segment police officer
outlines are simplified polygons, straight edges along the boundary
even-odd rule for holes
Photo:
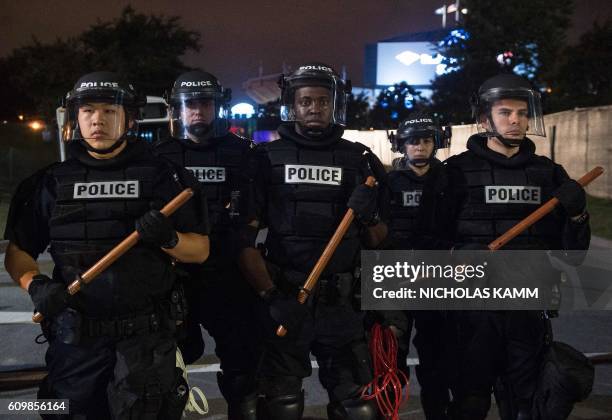
[[[254,163],[257,176],[255,186],[255,219],[242,236],[241,265],[248,280],[260,294],[266,313],[266,344],[259,373],[260,393],[265,396],[259,418],[269,419],[301,419],[304,405],[302,379],[311,374],[310,350],[318,360],[320,381],[329,394],[328,415],[331,419],[373,419],[376,415],[375,406],[359,398],[361,387],[371,380],[371,368],[367,345],[364,337],[363,314],[353,300],[359,291],[358,257],[363,246],[376,246],[386,236],[386,225],[379,221],[384,190],[365,186],[366,176],[373,175],[384,184],[385,173],[381,163],[367,147],[342,139],[346,113],[346,99],[350,89],[349,82],[342,80],[329,65],[314,63],[301,66],[290,75],[281,78],[281,119],[285,122],[277,129],[281,139],[256,147]],[[318,287],[305,306],[295,302],[298,292],[349,206],[354,210],[356,217],[319,280]],[[265,244],[265,259],[253,243],[258,227],[267,227],[268,232]],[[273,333],[280,323],[289,330],[287,337],[279,338]]]
[[[396,162],[395,168],[388,174],[388,183],[391,198],[390,207],[388,248],[401,250],[420,249],[437,249],[435,234],[424,235],[420,226],[422,219],[418,212],[428,212],[421,205],[421,198],[426,180],[439,175],[440,162],[435,156],[437,149],[448,147],[450,143],[450,126],[443,129],[432,115],[425,113],[414,113],[400,124],[396,134],[389,135],[393,151],[401,152],[404,156]],[[448,381],[445,377],[443,332],[445,323],[445,314],[439,311],[404,311],[401,317],[397,311],[384,311],[382,315],[386,323],[396,327],[395,332],[399,339],[398,366],[408,375],[407,358],[413,322],[417,331],[414,341],[419,357],[419,363],[415,368],[421,389],[421,402],[427,419],[447,419],[446,413],[450,401]]]
[[[539,93],[524,79],[512,74],[501,74],[485,81],[472,99],[472,107],[479,133],[468,138],[467,151],[445,161],[447,190],[443,201],[436,204],[437,220],[446,220],[449,243],[456,248],[471,249],[486,249],[486,245],[552,197],[558,198],[561,205],[507,245],[507,249],[544,249],[587,250],[589,245],[590,234],[584,189],[567,175],[564,169],[547,158],[535,154],[535,145],[526,135],[545,136]],[[501,405],[512,408],[501,412],[503,419],[530,419],[532,402],[542,357],[551,338],[547,313],[535,311],[501,311],[493,312],[455,311],[457,334],[457,357],[455,361],[458,369],[451,408],[453,418],[476,420],[485,418],[490,407],[491,389],[497,377],[502,376],[506,385]],[[530,192],[514,199],[509,186]],[[430,199],[425,195],[424,204]]]
[[[245,160],[251,147],[251,142],[228,132],[228,122],[227,117],[231,91],[222,87],[216,77],[204,71],[194,70],[183,74],[176,80],[168,97],[170,120],[170,133],[172,138],[155,145],[155,153],[165,157],[177,164],[190,170],[201,184],[207,198],[211,228],[211,255],[205,264],[183,266],[189,277],[185,280],[190,311],[188,336],[178,343],[187,364],[195,361],[203,353],[203,343],[200,324],[204,326],[216,342],[216,353],[221,361],[222,373],[218,373],[218,384],[228,404],[229,419],[254,418],[257,404],[253,372],[257,364],[258,336],[253,309],[256,295],[243,279],[232,255],[231,239],[232,227],[240,217],[239,198],[240,191],[248,180],[244,175],[246,170]]]
[[[188,391],[176,364],[174,330],[176,309],[172,303],[174,277],[171,260],[199,263],[208,257],[208,222],[200,191],[169,219],[157,210],[187,186],[197,188],[197,184],[187,172],[153,156],[147,144],[135,140],[135,122],[138,110],[144,103],[131,85],[112,72],[95,72],[81,77],[66,97],[67,118],[64,131],[69,159],[49,166],[22,183],[13,199],[5,235],[9,241],[4,265],[14,281],[30,294],[36,310],[44,316],[43,331],[49,343],[46,358],[48,373],[39,390],[38,398],[64,398],[70,401],[70,415],[79,418],[97,419],[120,418],[180,418]],[[72,297],[67,294],[66,287],[136,228],[140,241],[97,278]],[[55,265],[52,277],[42,274],[36,259],[48,246]]]

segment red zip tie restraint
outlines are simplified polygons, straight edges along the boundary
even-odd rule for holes
[[[361,398],[365,400],[370,400],[375,399],[380,413],[387,419],[394,420],[399,420],[399,409],[408,399],[408,378],[405,373],[397,368],[398,341],[391,329],[382,327],[380,324],[376,324],[372,327],[369,345],[370,353],[372,356],[374,368],[374,379],[362,389]],[[402,383],[406,385],[403,391]]]

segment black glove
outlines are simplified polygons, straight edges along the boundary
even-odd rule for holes
[[[64,310],[68,304],[68,300],[70,296],[64,283],[58,280],[54,280],[47,276],[42,274],[36,274],[33,278],[28,288],[28,292],[34,304],[36,311],[42,313],[46,319],[54,317]]]
[[[584,188],[575,180],[569,179],[556,189],[552,194],[553,196],[557,198],[569,217],[574,217],[583,213],[586,207],[586,196]]]
[[[169,249],[174,248],[178,242],[178,236],[172,225],[171,221],[158,210],[150,210],[135,222],[136,229],[140,235],[140,239],[147,245]]]
[[[353,191],[348,201],[347,206],[353,210],[358,220],[365,224],[369,224],[374,223],[377,209],[377,194],[378,192],[377,187],[370,187],[364,184],[360,184]]]
[[[266,293],[265,300],[267,301],[269,310],[270,317],[277,323],[285,327],[290,332],[295,332],[299,330],[303,321],[308,314],[308,310],[306,306],[299,303],[296,298],[283,295],[283,294],[275,288]]]

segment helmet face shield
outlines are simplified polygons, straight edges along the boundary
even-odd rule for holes
[[[399,162],[395,169],[410,169],[410,165],[421,167],[431,163],[434,159],[437,149],[450,147],[451,131],[449,127],[441,127],[436,118],[426,114],[418,113],[412,115],[407,119],[401,122],[395,134],[388,136],[392,146],[391,151],[402,153],[404,156]]]
[[[444,131],[439,127],[432,125],[431,126],[419,127],[408,127],[398,131],[397,136],[400,142],[411,144],[417,144],[421,139],[428,138],[433,138],[435,149],[444,148],[449,146],[448,138],[446,138]]]
[[[62,130],[62,137],[63,141],[78,140],[84,140],[91,150],[107,151],[108,147],[116,147],[128,137],[136,137],[137,131],[137,120],[139,109],[146,104],[146,97],[139,95],[132,85],[126,82],[116,73],[102,71],[86,74],[77,81],[73,89],[66,94],[63,103],[66,109],[64,124]]]
[[[495,137],[500,136],[505,138],[514,136],[525,135],[546,136],[540,96],[538,92],[532,89],[520,87],[510,88],[498,87],[485,90],[478,95],[478,101],[476,109],[476,120],[478,132],[488,137]]]
[[[77,140],[83,140],[100,144],[107,142],[113,143],[125,136],[130,136],[137,132],[135,117],[135,112],[128,111],[125,105],[125,92],[119,91],[90,91],[86,94],[68,97],[66,102],[67,110],[66,117],[62,132],[64,141]]]
[[[228,127],[227,119],[228,117],[228,109],[224,95],[218,92],[206,92],[201,91],[190,93],[182,93],[174,95],[170,98],[169,111],[170,115],[170,133],[173,138],[184,140],[190,140],[198,143],[201,140],[210,138],[221,137],[227,133]]]
[[[322,79],[317,75],[307,76],[303,75],[284,77],[281,98],[281,106],[280,117],[283,122],[297,122],[307,125],[308,113],[320,113],[322,119],[326,119],[325,123],[346,126],[346,114],[349,90],[346,83],[337,76],[332,74],[325,74]]]

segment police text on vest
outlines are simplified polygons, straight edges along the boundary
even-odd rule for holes
[[[78,183],[74,183],[73,198],[76,199],[89,199],[112,198],[139,198],[139,181],[135,180],[127,180],[125,181],[112,181],[100,182]]]
[[[422,191],[420,190],[414,190],[412,191],[404,191],[402,192],[403,198],[403,206],[406,207],[417,207],[419,206],[421,201]]]
[[[285,166],[285,183],[293,184],[302,183],[314,184],[333,185],[340,186],[342,179],[342,168],[338,167],[319,166],[311,165],[296,165],[290,164]]]
[[[539,204],[541,203],[541,190],[539,186],[485,186],[485,202],[489,204],[504,204],[508,203]]]
[[[226,171],[224,167],[187,167],[188,170],[190,170],[198,181],[204,183],[210,183],[225,182],[226,178]]]

